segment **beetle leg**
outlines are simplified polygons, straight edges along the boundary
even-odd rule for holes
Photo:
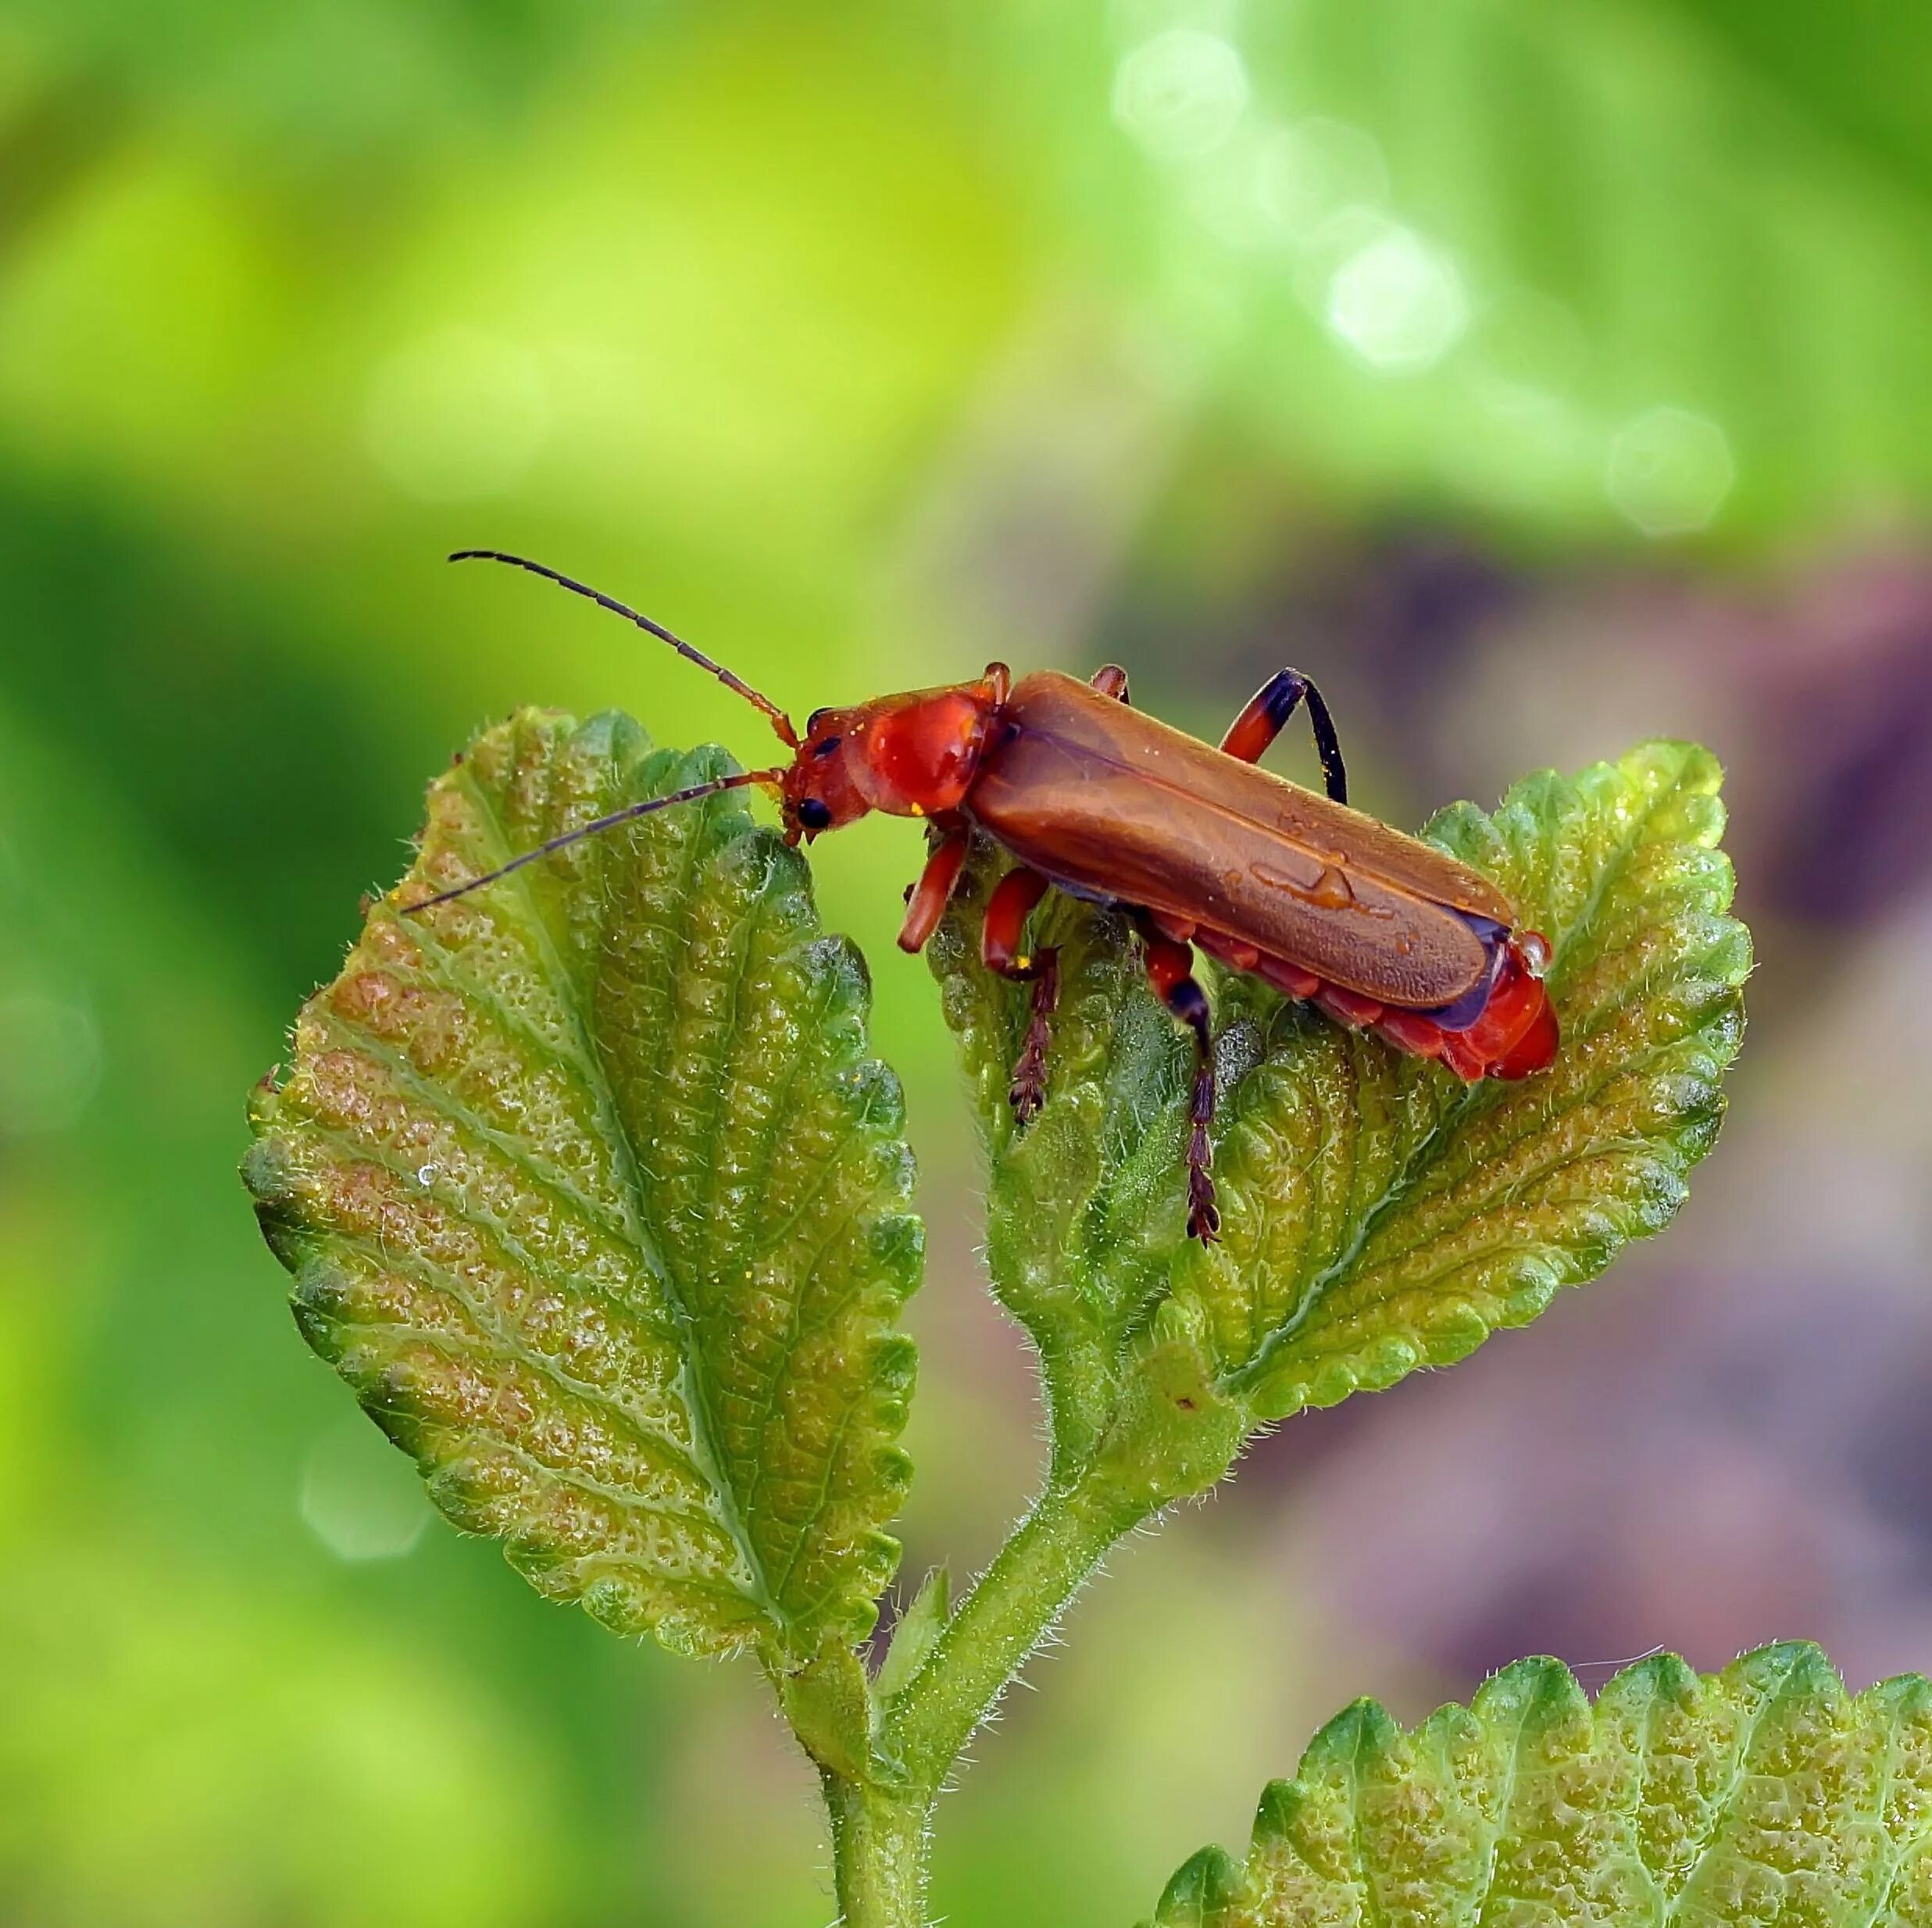
[[[1209,1130],[1215,1109],[1216,1086],[1209,1009],[1205,994],[1193,975],[1191,946],[1162,936],[1149,919],[1141,923],[1148,977],[1152,988],[1173,1016],[1192,1030],[1196,1044],[1196,1069],[1190,1109],[1191,1133],[1187,1155],[1188,1186],[1187,1235],[1209,1244],[1216,1241],[1221,1222],[1209,1169],[1212,1155]]]
[[[962,826],[948,832],[933,846],[918,882],[908,891],[908,912],[897,939],[904,951],[915,955],[924,948],[943,916],[969,849],[970,833]]]
[[[1302,703],[1305,703],[1329,798],[1337,803],[1347,803],[1347,777],[1330,712],[1315,684],[1297,670],[1284,668],[1259,689],[1229,728],[1219,747],[1226,753],[1250,763],[1257,762]]]
[[[1107,664],[1098,669],[1091,679],[1091,686],[1104,696],[1130,705],[1127,672],[1118,665]]]
[[[1008,1096],[1021,1125],[1029,1123],[1044,1104],[1049,1019],[1058,1000],[1058,951],[1049,946],[1031,957],[1023,953],[1026,920],[1050,887],[1047,878],[1023,866],[1008,873],[996,886],[988,902],[982,927],[982,959],[988,969],[1011,980],[1032,983],[1030,1019],[1020,1053],[1015,1064]]]

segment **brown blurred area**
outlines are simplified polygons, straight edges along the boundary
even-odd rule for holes
[[[1797,1634],[1822,1640],[1856,1684],[1918,1666],[1932,1631],[1932,1488],[1924,1473],[1932,1309],[1926,1298],[1928,1022],[1921,993],[1932,927],[1932,559],[1900,544],[1747,573],[1512,572],[1464,548],[1397,537],[1319,598],[1316,617],[1348,634],[1402,768],[1433,787],[1475,769],[1495,784],[1530,716],[1565,767],[1664,729],[1715,744],[1725,759],[1741,909],[1758,939],[1749,1040],[1723,1141],[1681,1223],[1656,1248],[1630,1253],[1602,1289],[1408,1398],[1293,1425],[1258,1458],[1259,1481],[1287,1483],[1333,1606],[1466,1680],[1534,1650],[1579,1662],[1625,1657],[1659,1644],[1714,1667],[1744,1646]]]

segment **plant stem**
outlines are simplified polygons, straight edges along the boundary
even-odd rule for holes
[[[925,1928],[926,1854],[930,1797],[890,1794],[822,1768],[821,1777],[832,1827],[836,1887],[842,1928]]]
[[[903,1769],[905,1782],[888,1788],[820,1767],[831,1826],[841,1928],[927,1928],[925,1901],[929,1819],[939,1787],[966,1743],[1116,1539],[1143,1513],[1084,1479],[1050,1483],[955,1612],[924,1665],[898,1697],[880,1736],[882,1751]]]
[[[1145,1513],[1084,1477],[1049,1484],[956,1610],[923,1667],[899,1697],[881,1736],[887,1751],[902,1762],[912,1785],[936,1791],[962,1749],[1115,1541]]]

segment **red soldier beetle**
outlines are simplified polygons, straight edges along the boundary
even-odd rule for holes
[[[981,957],[993,973],[1032,986],[1030,1019],[1009,1095],[1023,1126],[1043,1104],[1059,971],[1054,949],[1025,950],[1028,917],[1051,888],[1126,910],[1141,935],[1150,987],[1196,1042],[1188,1166],[1188,1234],[1212,1243],[1220,1226],[1209,1167],[1215,1083],[1209,1001],[1191,969],[1195,948],[1409,1054],[1440,1061],[1466,1081],[1520,1079],[1548,1068],[1559,1047],[1559,1026],[1542,980],[1550,949],[1488,880],[1435,849],[1348,806],[1345,764],[1327,703],[1305,676],[1284,668],[1261,687],[1215,748],[1130,707],[1125,672],[1108,665],[1088,683],[1050,670],[1020,680],[996,662],[978,680],[813,712],[802,737],[778,706],[709,657],[637,611],[545,566],[501,552],[473,549],[451,559],[497,560],[539,575],[633,622],[720,680],[766,716],[792,759],[633,805],[553,838],[500,868],[409,907],[420,912],[461,896],[578,840],[660,809],[737,787],[762,787],[775,794],[791,846],[877,812],[927,819],[934,833],[898,941],[916,954],[937,928],[977,828],[1020,860],[992,891],[982,923]],[[1324,777],[1325,795],[1257,768],[1257,762],[1298,708],[1306,708]]]

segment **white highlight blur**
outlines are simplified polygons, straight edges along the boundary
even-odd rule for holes
[[[1258,159],[1255,186],[1259,209],[1278,236],[1292,245],[1309,245],[1325,225],[1349,209],[1378,209],[1388,198],[1387,170],[1380,146],[1366,130],[1333,119],[1315,117],[1276,131],[1262,143]]]
[[[1453,259],[1407,227],[1390,223],[1337,267],[1330,281],[1325,319],[1331,331],[1377,371],[1393,374],[1416,374],[1436,365],[1460,340],[1469,324],[1470,305],[1462,278]]]
[[[313,1445],[303,1468],[298,1503],[299,1516],[319,1541],[337,1558],[351,1564],[401,1558],[415,1549],[433,1515],[413,1465],[369,1423],[359,1417],[327,1430]]]
[[[1605,475],[1605,493],[1618,512],[1644,534],[1656,537],[1692,533],[1709,527],[1736,483],[1736,464],[1725,432],[1715,420],[1680,408],[1660,405],[1625,426],[1612,440]]]
[[[1165,161],[1186,161],[1210,153],[1230,138],[1248,104],[1248,85],[1245,67],[1237,47],[1220,34],[1191,27],[1177,27],[1156,34],[1123,55],[1116,70],[1112,94],[1112,112],[1121,127],[1148,153]]]

